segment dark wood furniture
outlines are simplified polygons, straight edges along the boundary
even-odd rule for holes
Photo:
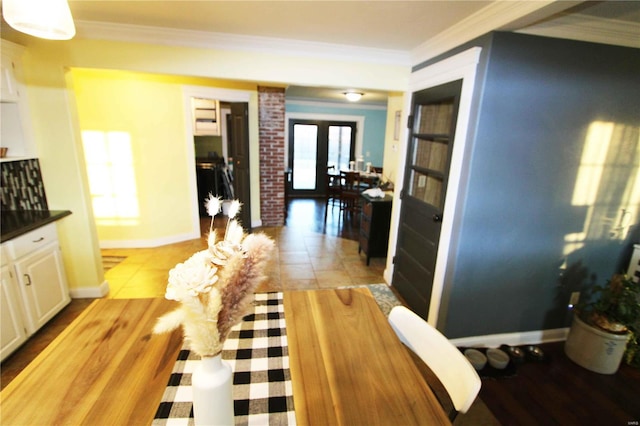
[[[361,177],[359,172],[349,171],[340,171],[340,176],[339,180],[340,186],[340,191],[341,209],[347,213],[356,214],[360,212],[360,200],[362,188],[361,185]]]
[[[340,203],[340,177],[335,171],[335,166],[328,166],[325,175],[325,218],[328,210],[329,204],[330,202],[333,208],[336,202]]]
[[[365,194],[362,194],[363,204],[360,225],[359,248],[359,254],[362,250],[366,255],[366,262],[368,266],[371,257],[386,257],[387,251],[392,203],[392,196],[387,194],[382,198],[372,198]]]
[[[284,171],[284,214],[285,220],[288,216],[288,206],[291,192],[293,183],[292,182],[292,169],[288,169]]]

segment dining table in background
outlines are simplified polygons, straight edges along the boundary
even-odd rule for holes
[[[381,181],[382,177],[382,174],[373,172],[360,171],[346,170],[342,170],[342,172],[357,173],[359,174],[359,180],[363,187],[363,189],[377,187]],[[338,180],[340,177],[340,171],[328,171],[328,175],[330,179]]]

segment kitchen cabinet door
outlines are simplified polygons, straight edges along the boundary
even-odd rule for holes
[[[18,95],[17,84],[14,77],[14,63],[13,58],[3,52],[0,63],[0,89],[1,87],[0,100],[3,102],[17,102],[19,98]]]
[[[20,288],[26,307],[27,329],[30,335],[42,326],[65,306],[69,303],[70,297],[68,293],[66,279],[60,250],[56,244],[52,244],[22,258],[14,264]]]
[[[12,274],[10,266],[2,266],[0,273],[0,318],[1,322],[0,339],[0,360],[4,359],[23,343],[27,340],[28,336],[23,321],[22,302],[18,291],[16,282]]]

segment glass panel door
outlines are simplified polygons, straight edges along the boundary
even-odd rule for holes
[[[410,307],[423,318],[427,318],[434,276],[440,234],[443,218],[446,190],[455,131],[458,105],[462,82],[458,80],[453,82],[420,91],[413,94],[412,104],[413,122],[408,141],[403,200],[400,213],[393,279],[392,283]]]
[[[356,123],[352,122],[324,121],[317,120],[291,119],[289,123],[289,166],[292,176],[290,196],[321,197],[325,195],[326,187],[327,172],[336,173],[349,168],[349,162],[354,159]]]
[[[336,173],[340,170],[348,170],[351,157],[352,126],[348,126],[330,125],[328,135],[328,152],[327,167],[334,166]]]
[[[317,166],[318,130],[318,125],[302,124],[295,124],[293,127],[293,165],[292,169],[293,175],[293,190],[316,190],[317,172],[316,174]]]

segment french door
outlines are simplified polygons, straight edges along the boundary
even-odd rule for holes
[[[393,278],[391,282],[414,312],[427,319],[442,221],[451,219],[443,217],[443,213],[461,90],[462,79],[453,82],[416,92],[413,96],[404,184],[400,216]]]
[[[325,189],[325,175],[327,168],[333,166],[336,173],[342,169],[348,169],[350,161],[354,160],[356,129],[356,122],[350,122],[291,119],[289,123],[289,167],[292,173],[290,196],[323,196]]]

